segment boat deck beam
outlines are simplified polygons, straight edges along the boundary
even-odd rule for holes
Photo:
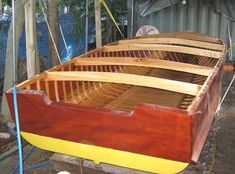
[[[108,65],[128,66],[134,66],[147,67],[164,69],[190,73],[195,74],[206,76],[208,76],[212,73],[213,69],[212,67],[203,66],[199,65],[193,65],[193,64],[177,62],[164,60],[159,59],[141,58],[121,57],[101,57],[99,58],[80,58],[76,59],[75,64],[75,65],[79,66]]]
[[[138,44],[138,43],[136,44],[117,45],[114,45],[104,46],[103,49],[104,52],[108,52],[127,51],[131,51],[148,50],[165,51],[169,52],[173,52],[182,53],[200,56],[208,57],[216,59],[220,59],[223,55],[223,53],[216,51],[209,50],[198,48],[182,46],[175,45],[159,44]]]
[[[118,45],[122,45],[137,44],[137,43],[142,44],[171,44],[187,46],[202,48],[207,49],[219,51],[222,51],[224,48],[224,46],[220,44],[210,43],[200,41],[192,40],[177,38],[140,38],[136,39],[131,39],[121,40],[117,42]]]
[[[99,82],[114,83],[132,85],[146,87],[161,89],[179,93],[187,94],[195,96],[197,95],[201,88],[201,85],[173,80],[166,79],[154,77],[145,76],[141,75],[136,75],[124,73],[120,73],[100,72],[89,72],[91,71],[79,72],[68,71],[64,72],[46,72],[45,75],[45,81],[86,81]]]

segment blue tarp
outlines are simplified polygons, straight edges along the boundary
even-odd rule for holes
[[[67,61],[74,57],[78,56],[84,53],[85,51],[85,32],[81,33],[83,34],[76,33],[76,35],[73,31],[76,26],[74,22],[73,17],[70,15],[61,15],[59,18],[61,27],[68,47],[68,52],[66,49],[61,35],[60,47],[61,57],[63,62]],[[48,58],[48,60],[46,63],[46,67],[49,68],[50,66],[49,52],[48,43],[48,31],[47,26],[44,20],[40,20],[40,15],[37,21],[37,23],[36,30],[37,28],[37,39],[39,55]],[[3,76],[4,72],[4,67],[6,54],[8,30],[10,25],[10,20],[2,20],[0,23],[5,25],[4,26],[0,34],[0,76]],[[26,58],[26,50],[25,45],[26,47],[25,38],[25,32],[23,32],[21,36],[20,42],[19,53],[19,58],[24,59]],[[94,24],[94,20],[93,18],[89,18],[89,28],[88,26],[89,34],[89,39],[88,43],[94,43],[94,28],[95,30]],[[85,21],[83,21],[81,25],[81,26],[85,26]],[[85,31],[85,27],[84,29],[83,31]]]
[[[7,35],[9,27],[9,23],[11,23],[7,20],[5,21],[0,21],[0,25],[2,26],[2,29],[0,33],[0,78],[4,73],[5,57],[6,56],[7,40]]]

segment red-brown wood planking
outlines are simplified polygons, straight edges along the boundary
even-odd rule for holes
[[[77,107],[77,105],[52,102],[49,102],[44,94],[40,92],[34,92],[34,94],[24,91],[20,91],[18,94],[19,111],[21,115],[21,130],[27,132],[50,137],[76,142],[88,144],[136,153],[180,161],[189,162],[191,157],[191,145],[192,143],[190,118],[187,114],[187,112],[171,108],[141,104],[137,105],[134,111],[131,115],[125,112],[112,111],[103,109],[96,109],[88,107]],[[7,96],[11,111],[13,111],[12,94],[8,92]]]

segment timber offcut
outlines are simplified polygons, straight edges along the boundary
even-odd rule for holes
[[[184,169],[188,164],[197,162],[211,125],[220,100],[221,88],[221,79],[226,48],[222,41],[212,37],[195,33],[165,33],[157,35],[121,40],[99,48],[40,74],[18,85],[18,102],[22,136],[33,145],[43,149],[92,160],[97,163],[102,162],[154,173],[176,173]],[[13,100],[13,92],[11,88],[6,94],[11,112],[14,117]]]

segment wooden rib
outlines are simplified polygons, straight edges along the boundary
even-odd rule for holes
[[[84,94],[84,95],[87,99],[88,96],[85,85],[87,84],[83,81],[82,82],[82,90]],[[81,71],[83,71],[83,67],[81,67]]]
[[[201,48],[205,48],[213,50],[222,51],[224,48],[224,46],[220,44],[209,43],[200,41],[188,40],[189,39],[171,38],[138,38],[140,39],[122,40],[121,40],[117,42],[119,45],[134,44],[140,43],[141,44],[173,44],[184,45],[197,47]]]
[[[98,83],[100,88],[101,89],[105,92],[104,93],[108,95],[108,97],[111,93],[111,96],[115,95],[116,94],[118,93],[114,93],[107,88],[112,84],[108,84],[104,85],[106,86],[106,89],[103,85],[103,83]],[[108,70],[107,71],[107,66],[100,66],[101,70],[101,72],[107,72]],[[122,67],[121,69],[121,73],[123,71]],[[109,90],[104,90],[107,89]]]
[[[23,89],[27,87],[27,86],[32,84],[36,82],[38,80],[40,80],[45,77],[44,76],[43,74],[39,74],[41,75],[36,75],[36,76],[29,80],[27,80],[17,85],[17,86],[19,89]]]
[[[40,91],[41,89],[40,79],[36,81],[37,89],[38,90]]]
[[[30,87],[30,85],[29,83],[26,87],[27,91],[28,90],[32,89]]]
[[[195,84],[177,81],[160,78],[154,77],[145,76],[129,74],[119,73],[96,72],[47,72],[45,77],[46,81],[78,81],[87,81],[102,82],[113,83],[126,84],[131,85],[148,87],[161,89],[175,92],[187,94],[196,96],[201,87],[201,85],[197,85]]]
[[[77,95],[76,95],[78,99],[77,102],[78,100],[78,104],[81,99],[82,101],[82,99],[80,91],[80,86],[78,81],[76,81],[76,91]],[[78,71],[78,67],[76,67],[76,71]],[[79,96],[79,94],[80,94],[80,95]]]
[[[65,82],[66,81],[62,81],[62,86],[64,97],[64,101],[67,102],[67,94]],[[64,71],[64,67],[62,67],[61,71]]]
[[[62,81],[63,91],[64,97],[64,101],[67,102],[67,93],[66,88],[65,81]]]
[[[156,44],[132,44],[130,45],[126,45],[104,46],[104,50],[103,51],[107,52],[112,51],[116,51],[133,50],[152,50],[165,51],[183,53],[195,55],[198,55],[203,56],[210,57],[218,59],[222,57],[223,55],[223,53],[215,51],[208,50],[197,48],[188,47],[182,46]]]
[[[58,82],[56,81],[54,81],[54,85],[55,91],[56,101],[59,102],[59,97],[58,86]]]
[[[201,75],[208,76],[213,70],[213,68],[204,66],[195,65],[171,61],[162,60],[158,59],[138,58],[123,57],[121,58],[109,57],[111,58],[97,58],[93,59],[89,58],[81,58],[76,60],[75,65],[79,66],[92,65],[115,65],[132,66],[149,67],[154,68],[158,68],[178,71],[191,73]]]
[[[50,92],[49,85],[48,81],[45,81],[45,86],[47,95],[50,100]]]
[[[70,91],[72,99],[74,103],[76,103],[76,99],[75,98],[73,86],[72,81],[70,81],[69,84],[70,84],[70,88],[71,92]],[[69,70],[70,72],[71,70],[71,64],[68,66]]]

